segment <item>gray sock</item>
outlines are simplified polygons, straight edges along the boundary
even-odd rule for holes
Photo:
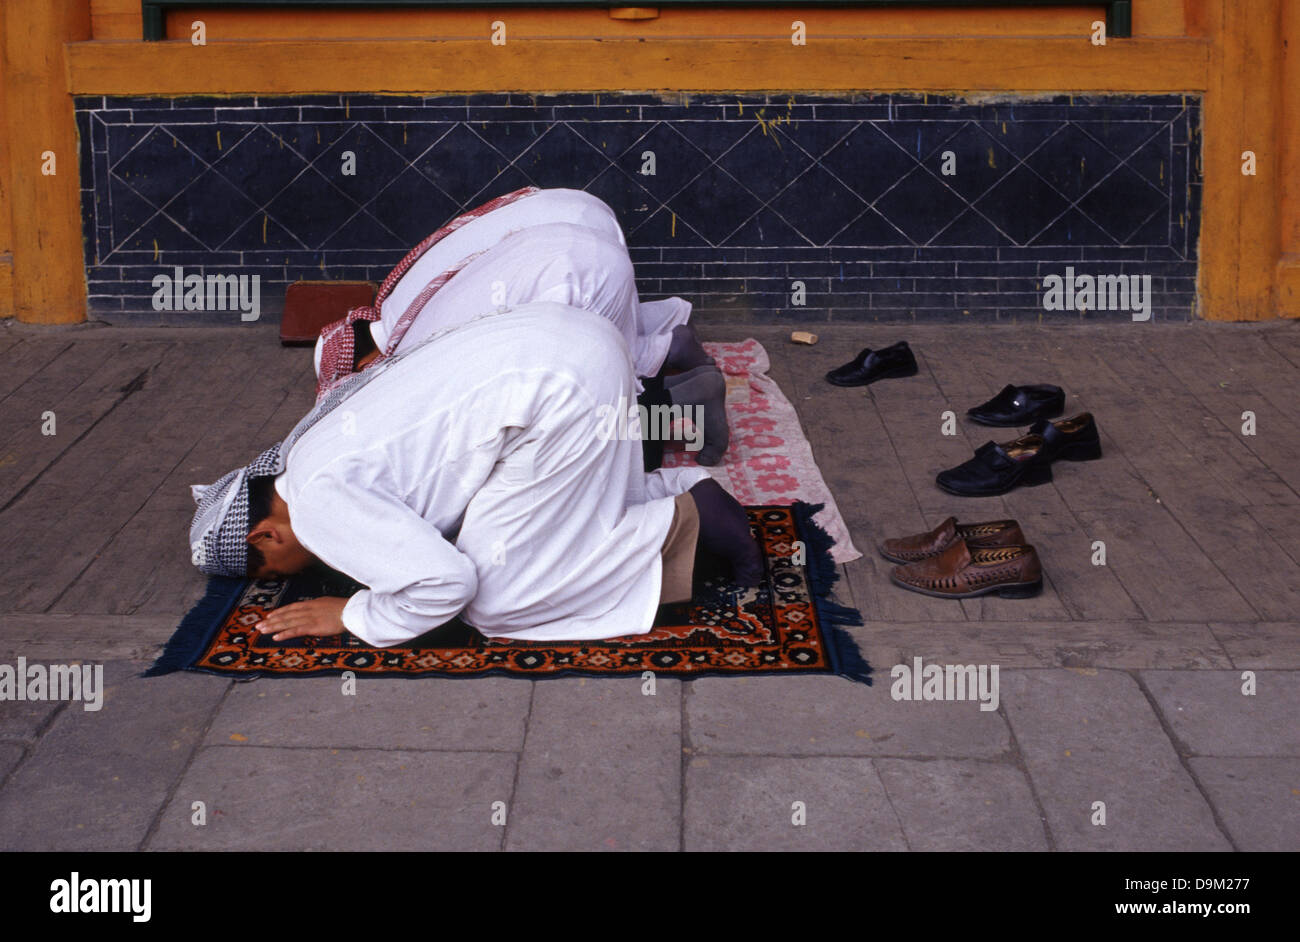
[[[672,329],[670,347],[665,360],[665,366],[678,370],[687,371],[703,365],[713,365],[714,361],[706,354],[691,325],[683,324]]]
[[[703,447],[695,454],[697,462],[701,465],[710,466],[718,464],[724,456],[729,444],[729,431],[725,409],[726,383],[722,374],[715,366],[699,366],[689,372],[665,378],[664,385],[672,404],[682,406],[699,406],[702,410]]]

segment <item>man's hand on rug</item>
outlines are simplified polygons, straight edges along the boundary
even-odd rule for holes
[[[273,641],[281,641],[304,636],[335,636],[346,630],[341,616],[348,599],[340,597],[320,597],[290,604],[274,610],[255,627],[264,634],[272,634]]]

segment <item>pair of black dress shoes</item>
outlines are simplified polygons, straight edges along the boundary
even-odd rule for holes
[[[880,379],[912,376],[917,374],[918,368],[915,358],[906,341],[902,341],[881,350],[863,349],[852,361],[827,373],[826,378],[833,386],[852,387],[867,385]]]
[[[958,496],[995,496],[1006,493],[1018,486],[1032,486],[1050,482],[1052,478],[1052,463],[1057,460],[1082,461],[1099,459],[1102,453],[1097,425],[1091,414],[1085,412],[1068,419],[1053,421],[1048,418],[1039,418],[1024,436],[1003,444],[989,442],[977,449],[973,458],[958,466],[939,473],[935,481],[942,490]],[[1015,414],[1016,407],[1011,402],[1005,402],[982,414],[995,417]],[[990,402],[995,403],[1003,394]]]

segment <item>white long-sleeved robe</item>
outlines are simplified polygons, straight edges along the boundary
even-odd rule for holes
[[[641,303],[622,231],[611,209],[603,201],[580,190],[550,189],[531,194],[466,224],[429,249],[398,283],[380,308],[380,319],[369,326],[377,348],[385,350],[396,323],[433,278],[474,258],[424,304],[396,349],[400,353],[437,330],[504,304],[508,306],[539,300],[551,300],[597,313],[617,324],[631,350],[637,377],[654,376],[659,372],[668,353],[673,328],[688,321],[692,306],[681,297]],[[319,340],[314,354],[318,376],[322,346]],[[497,282],[503,287],[499,293],[492,290]]]
[[[432,297],[396,348],[398,352],[413,346],[441,328],[459,323],[502,305],[511,306],[534,301],[552,301],[595,313],[610,321],[619,329],[632,355],[636,377],[657,375],[671,344],[671,328],[644,334],[632,263],[624,247],[591,228],[567,223],[550,223],[531,227],[508,235],[502,241],[473,260]],[[659,305],[682,305],[685,310],[673,322],[685,322],[691,306],[679,298],[655,303]]]
[[[708,476],[702,468],[643,472],[640,441],[616,435],[615,410],[635,407],[634,376],[626,344],[609,320],[563,305],[541,302],[482,317],[433,340],[374,378],[295,442],[275,486],[288,505],[292,529],[303,546],[327,564],[370,587],[349,599],[342,616],[346,628],[373,645],[390,646],[412,638],[458,615],[487,635],[534,640],[580,640],[643,633],[652,625],[661,586],[660,552],[674,513],[673,497]]]

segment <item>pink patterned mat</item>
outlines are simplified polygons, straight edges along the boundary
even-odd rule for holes
[[[797,500],[825,506],[813,519],[836,541],[831,555],[838,564],[862,557],[852,543],[847,527],[817,466],[793,406],[766,372],[771,364],[763,346],[753,338],[734,343],[708,343],[702,344],[728,379],[727,412],[731,432],[730,445],[722,463],[707,470],[743,505],[788,505]],[[674,467],[695,464],[695,458],[680,445],[671,443],[665,446],[664,467]]]

